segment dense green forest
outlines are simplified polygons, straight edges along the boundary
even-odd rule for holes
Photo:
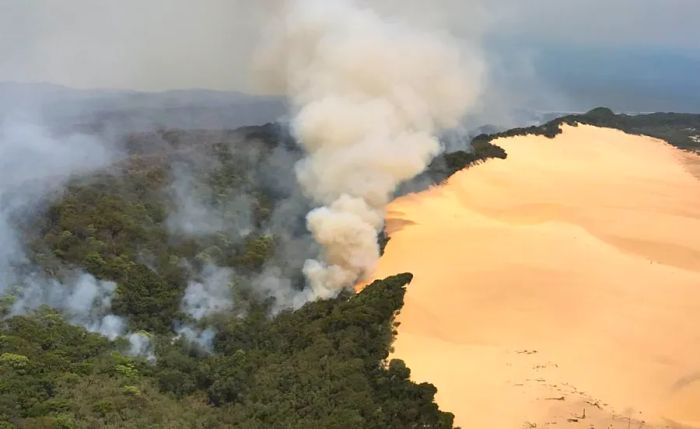
[[[128,156],[109,169],[71,182],[61,197],[50,205],[43,216],[28,220],[24,227],[32,245],[34,259],[46,270],[55,275],[65,266],[81,268],[98,278],[117,282],[118,288],[112,307],[116,314],[128,317],[132,329],[164,334],[170,331],[172,320],[185,317],[179,310],[180,302],[189,277],[207,264],[232,267],[244,274],[258,270],[274,250],[274,242],[265,225],[270,214],[271,201],[285,197],[266,185],[256,173],[270,168],[264,164],[278,143],[276,127],[270,125],[266,127],[217,132],[166,131],[131,136],[127,143]],[[190,234],[173,231],[168,224],[169,215],[177,211],[178,199],[169,189],[177,174],[191,175],[193,184],[185,192],[208,212],[206,221],[216,221],[220,226]],[[232,227],[239,216],[250,217],[249,233],[241,238]],[[247,196],[245,214],[228,203],[241,195]],[[245,150],[235,150],[245,142]]]
[[[255,278],[272,265],[280,277],[288,277],[291,294],[303,289],[300,265],[306,254],[297,249],[309,241],[303,217],[310,207],[295,185],[293,165],[302,155],[282,128],[273,124],[228,131],[190,131],[168,130],[130,135],[124,143],[124,157],[108,168],[74,180],[36,214],[17,220],[28,246],[31,263],[51,278],[66,279],[77,270],[117,284],[110,310],[128,322],[128,330],[150,340],[150,355],[134,355],[125,336],[111,340],[69,323],[60,312],[44,307],[28,314],[10,315],[15,296],[7,294],[0,301],[0,314],[6,316],[0,325],[0,428],[194,428],[237,427],[246,428],[452,428],[452,415],[439,410],[434,401],[435,387],[409,381],[410,370],[399,360],[387,361],[395,331],[394,315],[400,310],[410,273],[378,281],[356,295],[348,293],[329,301],[309,303],[295,311],[258,287]],[[224,267],[234,273],[226,287],[235,305],[232,310],[195,318],[182,309],[187,286],[210,266]],[[217,333],[206,346],[189,340],[176,329],[184,325]],[[189,205],[205,211],[201,224],[192,225],[190,217],[202,215]],[[184,225],[172,214],[184,210]]]
[[[341,296],[334,300],[310,303],[295,312],[288,311],[270,319],[264,306],[252,309],[246,318],[223,318],[216,323],[219,330],[212,354],[204,353],[183,341],[171,341],[163,337],[156,344],[158,359],[155,364],[119,353],[119,344],[66,323],[56,312],[46,309],[29,316],[18,316],[3,321],[0,328],[0,427],[5,428],[281,428],[452,428],[453,415],[439,411],[433,399],[436,389],[430,384],[416,384],[409,381],[410,371],[401,360],[387,360],[395,328],[394,317],[402,305],[406,286],[411,280],[411,274],[401,274],[372,284],[359,294]]]

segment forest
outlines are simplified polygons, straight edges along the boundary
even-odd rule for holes
[[[451,428],[454,416],[437,408],[434,385],[410,382],[410,371],[402,361],[389,358],[410,273],[376,281],[359,293],[347,292],[332,300],[296,304],[305,289],[300,267],[306,257],[318,252],[305,228],[304,215],[311,206],[296,186],[293,165],[303,155],[281,126],[269,125],[221,131],[162,130],[129,135],[122,143],[124,156],[106,168],[73,179],[37,211],[13,220],[27,245],[26,278],[51,277],[67,284],[77,274],[103,283],[109,316],[127,323],[119,335],[100,335],[102,329],[82,321],[104,316],[93,309],[81,320],[45,305],[22,312],[16,311],[24,285],[19,283],[0,298],[0,428],[217,428]],[[476,161],[501,153],[488,143],[479,150],[449,155],[435,162],[436,181]]]
[[[436,390],[430,383],[415,384],[409,380],[410,371],[401,360],[387,360],[396,325],[393,318],[402,306],[405,288],[412,278],[408,273],[373,282],[361,293],[308,304],[296,312],[287,311],[270,319],[264,306],[252,308],[246,318],[224,318],[218,322],[219,330],[212,353],[205,353],[183,340],[170,340],[164,337],[156,339],[157,361],[153,363],[121,353],[119,341],[113,342],[67,323],[54,311],[43,309],[31,315],[6,319],[0,326],[0,428],[200,428],[232,427],[251,428],[452,428],[453,415],[439,410],[434,401]]]

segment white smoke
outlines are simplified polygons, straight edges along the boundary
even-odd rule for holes
[[[226,268],[222,268],[211,265],[207,265],[202,272],[199,280],[189,282],[182,300],[182,308],[184,313],[198,321],[210,315],[230,310],[233,308],[233,270]]]
[[[185,325],[176,329],[177,334],[174,338],[173,341],[183,338],[191,344],[197,345],[203,351],[211,352],[213,348],[213,343],[216,333],[214,328],[209,327],[202,329],[188,325]]]
[[[292,280],[289,276],[285,274],[281,268],[277,266],[272,265],[267,267],[250,281],[254,289],[264,296],[274,298],[273,306],[269,309],[272,315],[276,315],[284,310],[291,309],[295,310],[301,308],[308,300],[307,295],[294,287]]]
[[[219,267],[212,264],[207,264],[196,279],[190,280],[181,301],[181,308],[183,312],[196,322],[207,322],[208,317],[233,310],[234,306],[233,294],[234,290],[234,277],[235,273],[232,269]],[[213,341],[217,331],[212,326],[200,327],[201,323],[180,323],[174,327],[176,334],[174,341],[182,338],[189,343],[197,346],[204,351],[211,352],[213,347]]]
[[[221,200],[218,208],[210,203],[215,197],[205,186],[194,178],[191,171],[184,165],[174,164],[172,168],[173,172],[173,180],[170,186],[169,192],[175,205],[174,210],[168,215],[167,224],[169,231],[174,234],[182,234],[190,236],[199,236],[227,231],[232,239],[239,240],[247,236],[253,230],[253,210],[254,200],[249,194],[241,193]]]
[[[351,0],[290,0],[285,3],[282,16],[272,27],[260,60],[265,70],[271,70],[270,83],[287,93],[295,110],[292,125],[295,136],[306,150],[308,156],[297,165],[297,179],[307,195],[322,206],[312,211],[307,218],[309,229],[324,250],[321,260],[308,260],[303,269],[314,298],[334,297],[342,288],[351,286],[370,272],[378,259],[377,232],[381,230],[385,207],[398,185],[420,173],[441,149],[436,134],[442,129],[454,127],[477,99],[484,67],[476,50],[460,51],[457,43],[445,34],[412,29],[408,25],[383,17]]]
[[[14,312],[51,304],[71,310],[73,314],[81,314],[89,310],[85,304],[95,301],[104,302],[103,297],[113,292],[113,284],[101,283],[88,276],[79,276],[67,286],[53,280],[47,280],[36,274],[26,255],[18,225],[19,220],[24,219],[38,209],[44,200],[59,193],[62,185],[72,177],[107,165],[115,155],[95,136],[80,134],[55,135],[30,118],[5,116],[0,119],[0,219],[0,294],[6,294],[11,287],[18,300],[14,305]]]
[[[74,134],[55,136],[30,118],[0,117],[0,197],[0,285],[0,294],[12,284],[15,270],[17,266],[26,262],[26,257],[14,220],[24,217],[39,205],[45,197],[60,191],[61,185],[73,175],[83,173],[107,164],[113,155],[100,141],[93,136]]]
[[[129,342],[129,348],[127,352],[128,355],[142,357],[153,364],[156,360],[154,346],[151,340],[151,335],[144,332],[136,332],[125,335],[126,340]]]
[[[60,282],[54,279],[43,279],[35,276],[24,278],[16,300],[13,304],[10,313],[12,315],[24,314],[43,306],[48,306],[62,312],[70,323],[84,327],[89,331],[98,333],[112,340],[124,334],[126,326],[125,320],[118,316],[111,314],[111,301],[117,286],[112,282],[98,280],[88,274],[83,273],[71,281]]]
[[[129,355],[143,357],[149,361],[155,361],[155,356],[149,335],[141,332],[128,332],[126,318],[111,313],[111,303],[117,287],[115,282],[99,280],[87,273],[80,273],[74,278],[61,281],[41,277],[34,275],[20,278],[17,294],[9,312],[9,316],[26,314],[45,306],[52,308],[61,312],[66,320],[72,324],[83,327],[88,331],[99,334],[111,340],[121,337],[125,338],[130,346],[127,351]]]
[[[36,212],[46,200],[60,194],[63,185],[72,178],[107,166],[117,155],[97,136],[77,133],[57,134],[42,126],[39,119],[26,114],[19,117],[8,115],[0,119],[0,227],[0,297],[10,298],[9,316],[24,314],[45,306],[59,310],[69,322],[113,340],[127,334],[127,324],[125,319],[111,313],[111,304],[117,285],[112,282],[99,280],[87,273],[77,272],[66,273],[61,279],[49,278],[30,262],[26,254],[17,221]],[[131,353],[147,355],[148,348],[142,338],[132,334],[127,336]]]

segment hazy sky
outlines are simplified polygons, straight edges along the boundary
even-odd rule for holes
[[[255,33],[261,21],[256,1],[226,0],[0,0],[0,80],[43,81],[77,87],[99,87],[155,90],[181,88],[245,89],[248,76],[247,61],[255,43]]]
[[[187,88],[233,89],[251,91],[250,61],[260,30],[276,0],[0,0],[0,81],[43,81],[85,88],[101,87],[152,90]],[[439,0],[364,0],[384,11],[410,17],[450,31],[466,39],[481,40],[496,74],[513,86],[532,78],[534,83],[562,79],[574,72],[587,76],[584,69],[588,67],[599,76],[606,65],[631,72],[637,67],[654,69],[658,53],[665,55],[665,62],[681,61],[680,80],[697,81],[700,77],[688,75],[700,69],[700,0]],[[571,71],[561,76],[547,76],[558,68]],[[574,66],[593,53],[598,57]]]

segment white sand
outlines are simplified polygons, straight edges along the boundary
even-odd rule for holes
[[[700,159],[654,139],[589,126],[567,127],[555,140],[533,136],[497,140],[509,154],[508,160],[493,160],[454,175],[445,186],[394,201],[387,220],[393,235],[374,277],[409,271],[415,274],[402,315],[394,356],[407,360],[415,380],[433,382],[439,389],[438,400],[442,408],[455,413],[462,428],[580,427],[611,428],[700,427]]]

